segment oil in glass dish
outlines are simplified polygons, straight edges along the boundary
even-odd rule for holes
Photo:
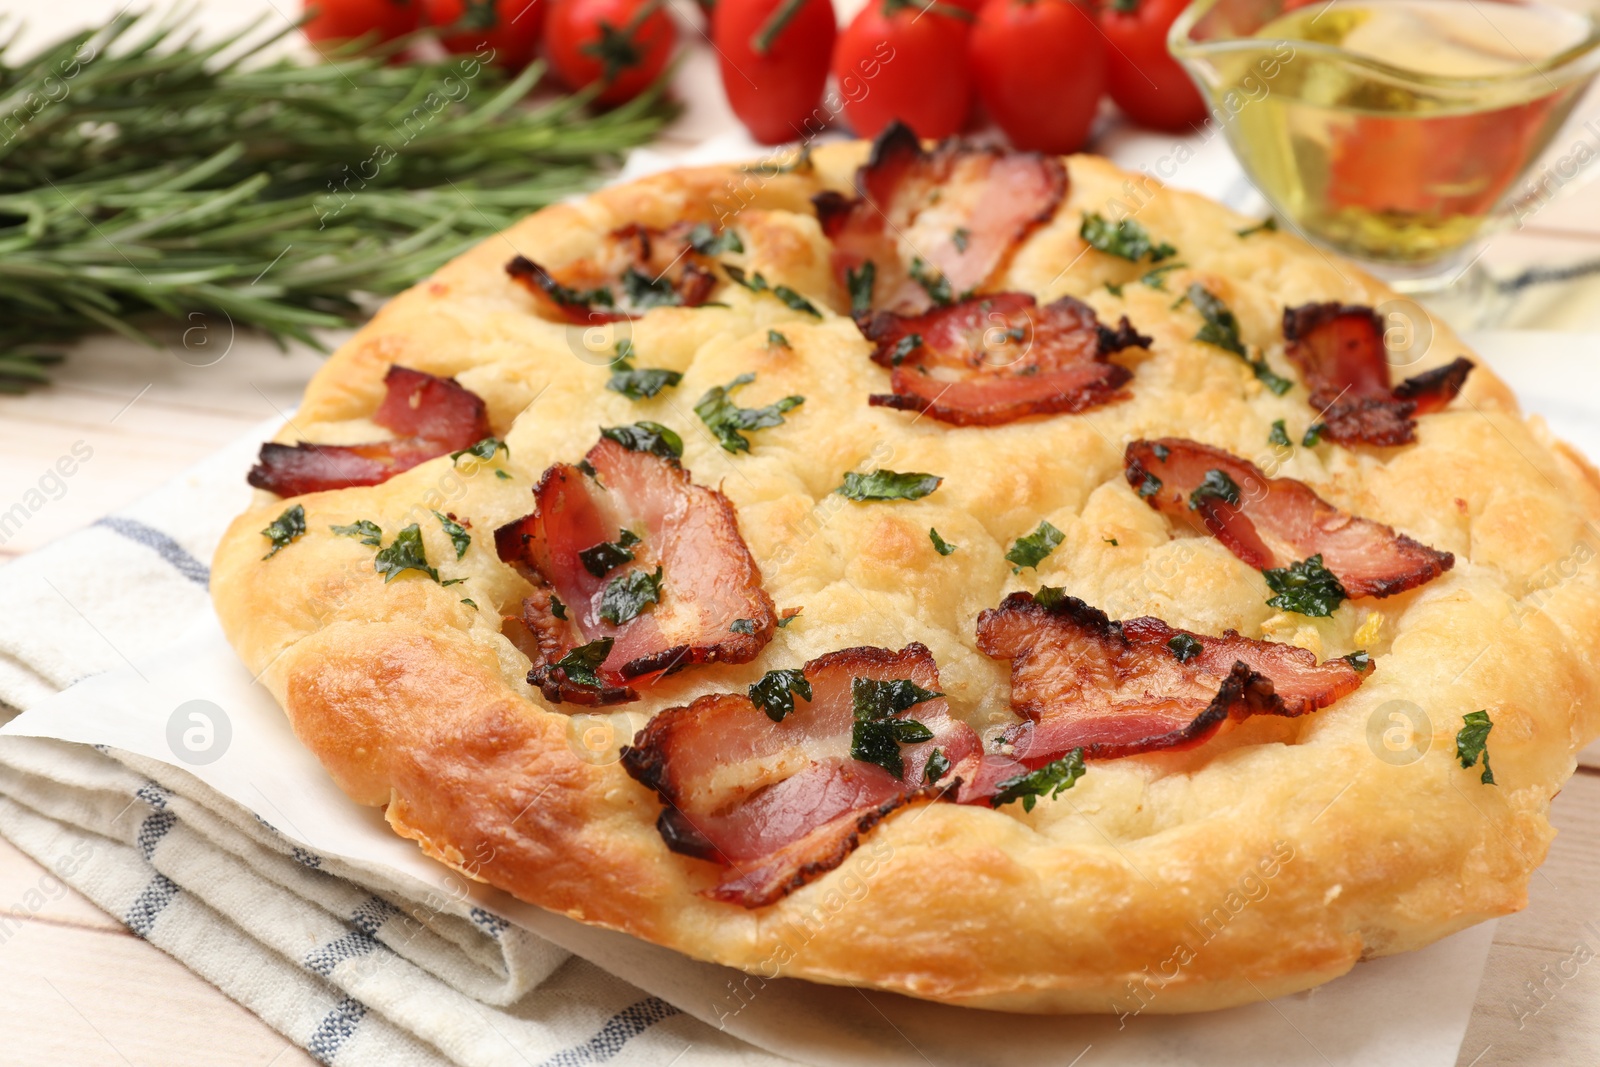
[[[1438,263],[1467,247],[1564,121],[1588,81],[1543,77],[1544,69],[1590,37],[1597,27],[1591,16],[1552,6],[1460,0],[1335,0],[1291,10],[1260,26],[1251,36],[1296,47],[1259,98],[1252,98],[1227,127],[1242,162],[1277,209],[1310,234],[1343,251],[1380,263],[1407,265]],[[1254,69],[1243,52],[1235,58],[1242,79]],[[1224,57],[1217,66],[1226,81],[1231,63]]]

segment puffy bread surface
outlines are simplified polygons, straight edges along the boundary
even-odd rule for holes
[[[1236,234],[1254,221],[1088,156],[1071,157],[1069,200],[1018,248],[995,288],[1085,299],[1109,325],[1124,313],[1153,343],[1113,357],[1132,369],[1131,399],[1084,413],[964,429],[866,404],[888,381],[849,316],[808,198],[824,187],[848,192],[865,144],[820,148],[809,172],[772,175],[729,167],[666,173],[533,214],[394,299],[319,371],[281,440],[348,444],[387,436],[370,422],[391,363],[453,377],[484,398],[510,456],[486,465],[435,459],[380,485],[301,496],[309,532],[265,562],[262,529],[287,506],[267,493],[232,525],[217,552],[211,589],[228,637],[341,788],[441,861],[540,906],[751,972],[878,987],[949,1003],[1032,1012],[1195,1011],[1308,989],[1371,957],[1409,950],[1526,904],[1526,884],[1552,838],[1548,804],[1600,727],[1600,589],[1595,552],[1600,478],[1578,455],[1519,414],[1511,393],[1481,364],[1448,410],[1421,418],[1416,444],[1387,450],[1270,446],[1274,419],[1297,441],[1316,416],[1282,351],[1282,308],[1316,300],[1381,305],[1397,296],[1375,280],[1286,233]],[[1073,789],[1031,811],[915,803],[876,827],[846,864],[772,906],[752,911],[700,897],[721,870],[667,851],[655,828],[660,802],[621,770],[617,750],[656,712],[846,646],[929,646],[953,710],[987,735],[1011,722],[1008,666],[975,650],[975,616],[1011,591],[1056,585],[1120,618],[1152,614],[1178,627],[1294,642],[1325,658],[1366,648],[1377,668],[1358,692],[1303,720],[1252,720],[1192,751],[1094,763]],[[494,552],[492,530],[532,510],[531,488],[548,464],[581,458],[602,427],[646,418],[677,430],[694,480],[722,488],[778,607],[805,609],[751,664],[693,669],[647,686],[640,702],[602,713],[546,704],[524,679],[530,663],[499,632],[528,587]],[[1457,555],[1449,574],[1397,598],[1348,603],[1329,620],[1276,613],[1263,579],[1212,539],[1176,529],[1132,493],[1121,473],[1125,443],[1154,436],[1190,436],[1309,483],[1334,504]],[[656,309],[632,325],[590,332],[542,320],[503,267],[515,253],[557,267],[629,221],[664,227],[683,218],[725,218],[746,248],[722,257],[807,294],[825,310],[820,320],[729,284],[713,296],[728,307]],[[782,426],[752,432],[749,454],[724,453],[691,410],[695,397],[746,372],[745,407],[802,394]],[[1084,211],[1130,212],[1185,265],[1154,286],[1137,281],[1148,268],[1087,249],[1077,234]],[[1275,397],[1237,356],[1193,339],[1201,321],[1179,294],[1198,280],[1236,312],[1244,339],[1296,386]],[[366,546],[328,530],[361,518],[392,532],[414,521],[449,588],[413,572],[385,585]],[[854,503],[832,493],[846,471],[879,468],[942,474],[939,491],[916,502]],[[640,365],[683,371],[682,385],[639,403],[604,389],[613,342],[630,336]],[[1454,758],[1463,713],[1489,710],[1494,786]],[[1045,519],[1066,535],[1039,567],[1015,573],[1003,554]],[[1426,353],[1397,378],[1470,354],[1445,324],[1432,320]],[[459,562],[433,510],[469,523],[473,543]],[[928,529],[960,548],[939,556]]]

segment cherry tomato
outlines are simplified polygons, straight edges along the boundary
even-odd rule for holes
[[[971,62],[979,96],[990,115],[1017,148],[1055,153],[1075,152],[1085,143],[1106,83],[1107,49],[1091,12],[1071,0],[988,0],[981,10],[971,38]]]
[[[426,0],[426,22],[442,31],[439,40],[448,51],[458,54],[473,54],[486,46],[494,51],[493,63],[512,68],[522,68],[534,60],[543,24],[545,0]]]
[[[375,32],[377,42],[389,41],[416,29],[419,24],[419,0],[305,0],[303,7],[309,17],[301,28],[306,37],[315,44],[327,43],[331,47]]]
[[[712,40],[719,54],[723,85],[733,111],[755,139],[768,145],[805,137],[809,131],[807,120],[815,116],[815,127],[820,128],[826,116],[816,114],[829,71],[836,34],[836,18],[831,0],[719,0],[712,13]]]
[[[600,81],[606,86],[596,97],[601,103],[618,104],[633,98],[650,85],[666,66],[676,41],[676,29],[659,0],[555,0],[546,16],[545,49],[553,73],[574,91]]]
[[[1112,99],[1125,114],[1143,126],[1183,133],[1204,119],[1208,109],[1196,87],[1166,46],[1168,30],[1190,0],[1112,0],[1100,11],[1099,22],[1112,46],[1109,53],[1108,87]]]
[[[921,137],[942,138],[958,132],[966,122],[972,103],[972,83],[967,54],[969,25],[942,4],[928,4],[911,0],[869,0],[839,37],[831,63],[843,102],[843,112],[859,137],[873,138],[892,121],[899,118]]]

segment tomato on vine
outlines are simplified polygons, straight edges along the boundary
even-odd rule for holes
[[[333,46],[373,33],[375,43],[390,41],[416,29],[419,23],[419,12],[416,0],[306,0],[302,7],[307,17],[300,29],[313,44]]]
[[[474,54],[486,46],[494,51],[493,63],[512,68],[522,68],[534,60],[543,25],[545,0],[425,0],[426,22],[440,30],[439,40],[446,50],[458,54]]]
[[[1192,80],[1167,49],[1168,30],[1190,0],[1111,0],[1100,10],[1099,23],[1113,47],[1109,55],[1108,88],[1114,103],[1139,125],[1182,133],[1203,121],[1208,109]]]
[[[971,12],[940,0],[869,0],[839,37],[833,56],[833,73],[839,84],[845,116],[859,137],[873,138],[894,119],[905,122],[919,137],[940,138],[957,133],[965,125],[972,103],[972,82],[967,55]]]
[[[595,98],[602,103],[620,104],[638,95],[655,81],[667,64],[676,41],[676,30],[660,0],[555,0],[547,15],[545,51],[554,75],[574,91],[599,82],[603,87]]]
[[[836,37],[836,17],[831,0],[718,0],[711,17],[713,44],[718,52],[723,84],[731,108],[757,141],[772,144],[805,137],[823,92]],[[815,126],[820,129],[825,117],[816,116]]]
[[[1076,152],[1087,140],[1107,79],[1108,50],[1091,12],[1073,0],[988,0],[981,10],[971,39],[971,58],[978,94],[989,114],[1017,148],[1055,153]]]

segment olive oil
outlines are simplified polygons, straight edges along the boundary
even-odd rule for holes
[[[1546,73],[1596,31],[1593,18],[1551,6],[1466,0],[1335,0],[1294,9],[1263,24],[1250,35],[1286,54],[1267,81],[1248,49],[1219,55],[1208,72],[1215,98],[1232,84],[1244,94],[1226,129],[1241,162],[1279,211],[1310,234],[1343,251],[1384,263],[1415,264],[1439,261],[1468,245],[1566,118],[1589,78],[1552,78]]]

